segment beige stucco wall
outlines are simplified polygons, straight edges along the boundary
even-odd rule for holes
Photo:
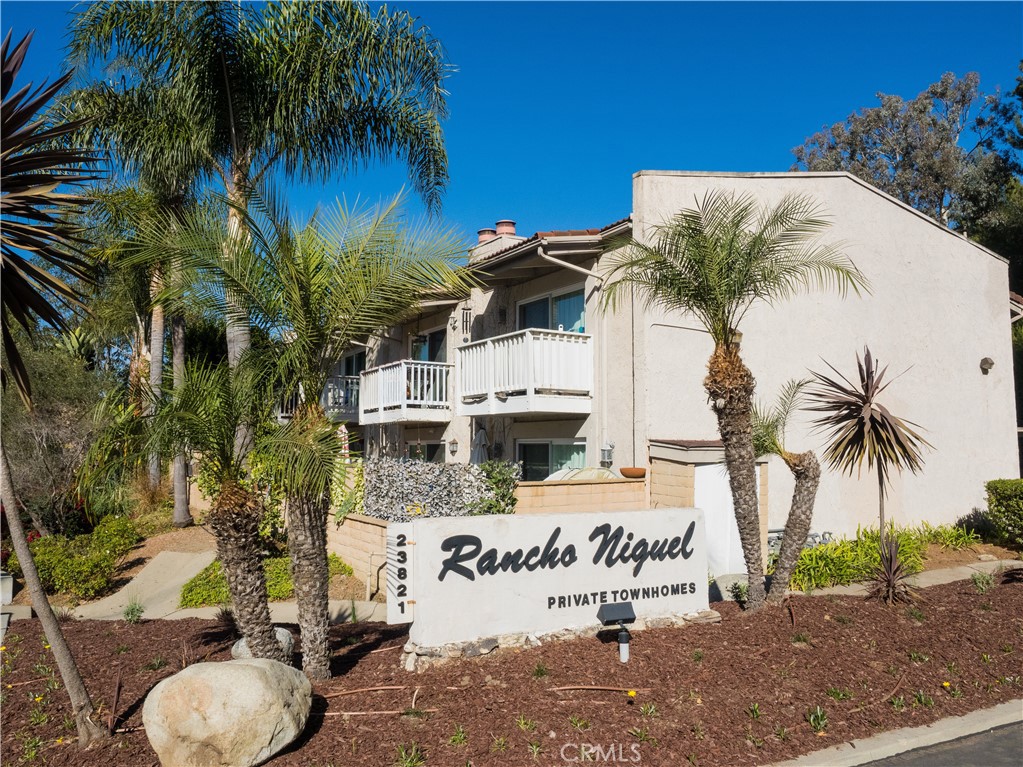
[[[759,396],[770,400],[789,378],[806,376],[808,370],[826,370],[825,359],[849,377],[855,374],[855,354],[866,344],[888,370],[892,384],[882,399],[890,410],[921,425],[934,448],[926,452],[924,473],[894,478],[887,509],[896,523],[950,522],[983,503],[983,483],[991,478],[1017,476],[1016,445],[1006,263],[872,189],[840,174],[721,175],[643,172],[634,177],[634,231],[637,236],[679,209],[690,207],[710,189],[748,193],[770,205],[789,192],[812,196],[834,220],[826,239],[843,243],[844,251],[873,284],[870,294],[842,299],[833,293],[811,293],[775,305],[755,305],[741,322],[743,356],[757,379]],[[640,359],[646,405],[639,420],[644,438],[713,439],[718,433],[701,384],[713,343],[691,318],[651,311],[644,316]],[[825,471],[817,500],[814,529],[846,534],[877,519],[877,490],[871,476],[858,480]],[[782,527],[793,487],[790,475],[781,462],[773,461],[769,492],[770,527]],[[789,449],[822,449],[822,439],[801,415],[789,430]],[[991,357],[996,364],[987,376],[979,368],[981,357]]]
[[[515,490],[517,501],[515,514],[523,514],[611,511],[627,511],[648,508],[646,497],[646,482],[642,479],[623,479],[617,480],[521,482]]]
[[[335,553],[353,568],[354,575],[366,583],[368,579],[372,595],[385,589],[386,539],[387,522],[359,514],[349,514],[339,527],[328,520],[327,533],[327,553]]]
[[[691,464],[686,464],[654,458],[651,462],[650,472],[651,498],[651,504],[652,508],[665,507],[692,507],[695,503],[695,466]]]

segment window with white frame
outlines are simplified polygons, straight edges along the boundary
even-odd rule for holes
[[[366,368],[366,351],[362,350],[345,356],[338,367],[338,375],[347,376],[359,376]]]
[[[518,329],[536,328],[543,329],[561,329],[572,332],[585,333],[585,296],[583,288],[574,288],[565,291],[549,294],[519,303],[517,309]]]
[[[542,481],[555,472],[564,469],[584,468],[586,464],[586,443],[582,440],[516,440],[516,460],[522,465],[522,481]]]

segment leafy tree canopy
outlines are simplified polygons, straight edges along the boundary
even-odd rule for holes
[[[1020,153],[1023,146],[1021,107],[1023,100],[1023,74],[1012,94],[982,94],[978,75],[970,72],[960,79],[948,72],[910,101],[896,95],[878,93],[879,106],[861,109],[842,121],[818,131],[793,150],[796,160],[792,170],[817,171],[846,170],[939,221],[970,235],[984,228],[995,228],[998,221],[989,217],[1004,204],[1014,176],[1022,170]],[[991,246],[997,243],[997,235],[989,233]]]

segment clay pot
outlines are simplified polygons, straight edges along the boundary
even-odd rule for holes
[[[646,473],[646,468],[640,467],[621,467],[619,470],[623,477],[633,479],[640,479],[645,477]]]

